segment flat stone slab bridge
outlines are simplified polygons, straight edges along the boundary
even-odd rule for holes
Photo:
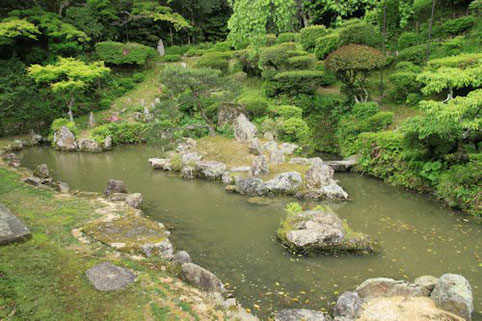
[[[27,239],[31,237],[31,232],[7,207],[0,203],[0,246]]]

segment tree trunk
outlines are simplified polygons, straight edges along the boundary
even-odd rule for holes
[[[429,23],[429,27],[428,40],[426,48],[425,61],[425,63],[427,63],[429,54],[429,49],[431,41],[432,31],[432,27],[434,15],[436,0],[433,0],[432,3],[432,8],[431,15]]]
[[[207,124],[209,128],[209,136],[216,136],[216,129],[215,131],[216,126],[207,116],[202,108],[198,104],[198,108],[200,113],[202,117],[205,121]]]

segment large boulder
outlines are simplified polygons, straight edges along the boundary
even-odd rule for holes
[[[316,164],[311,166],[305,174],[305,178],[307,187],[311,189],[318,189],[324,186],[329,184],[332,179],[333,179],[334,171],[331,167],[321,164]]]
[[[193,262],[191,257],[187,251],[179,251],[175,254],[174,255],[172,259],[174,263],[175,262],[182,264],[187,263],[191,263]]]
[[[237,118],[241,115],[243,111],[242,108],[233,106],[234,105],[228,104],[230,105],[221,105],[218,110],[218,125],[219,127],[223,127],[226,125],[231,125],[235,124]]]
[[[143,195],[140,193],[134,193],[128,195],[125,200],[126,205],[136,209],[140,209],[142,205],[143,201]]]
[[[348,195],[344,189],[340,186],[338,184],[335,180],[331,180],[329,184],[324,186],[320,189],[321,193],[326,197],[331,199],[346,200],[349,198]]]
[[[91,152],[93,153],[102,151],[102,147],[95,141],[92,139],[80,139],[78,142],[78,146],[80,151],[85,152]]]
[[[285,155],[291,155],[300,147],[296,144],[290,143],[282,143],[279,147],[280,151]]]
[[[330,317],[325,315],[321,312],[313,310],[303,309],[287,309],[277,312],[274,316],[274,321],[330,321],[331,319]]]
[[[132,272],[125,268],[116,266],[108,262],[104,262],[94,266],[88,270],[87,269],[86,275],[91,284],[99,291],[110,291],[119,290],[125,288],[133,282],[135,281],[135,276]]]
[[[269,168],[268,163],[264,155],[259,155],[259,156],[255,158],[251,167],[250,172],[251,175],[256,177],[266,175],[269,173]]]
[[[0,203],[0,246],[20,241],[27,239],[31,237],[31,233],[29,229],[6,207]]]
[[[280,164],[285,163],[285,155],[283,151],[279,148],[277,143],[273,140],[269,141],[263,145],[263,150],[267,152],[268,153],[268,157],[269,163],[276,164]]]
[[[371,253],[375,251],[375,242],[364,234],[351,231],[346,224],[342,222],[334,212],[330,208],[326,207],[324,209],[307,211],[298,213],[290,213],[281,223],[278,233],[279,239],[289,248],[294,251],[302,253],[313,252],[344,252]]]
[[[128,191],[125,182],[121,180],[118,180],[110,179],[107,184],[107,186],[105,190],[104,191],[104,195],[107,197],[115,193],[128,193]]]
[[[46,164],[42,164],[37,166],[33,173],[34,175],[35,176],[42,179],[45,179],[50,177],[48,166]]]
[[[66,126],[62,126],[58,131],[54,133],[53,142],[54,147],[59,150],[68,151],[75,151],[78,149],[78,145],[75,139],[74,135]]]
[[[334,316],[347,319],[352,320],[356,319],[362,306],[363,302],[359,295],[355,292],[347,291],[342,294],[338,299],[333,311]]]
[[[372,278],[366,280],[355,289],[355,291],[361,298],[372,297],[388,297],[395,296],[412,297],[425,296],[424,291],[421,285],[416,284],[412,284],[405,281],[400,280],[396,280],[389,278]]]
[[[241,178],[243,177],[236,177],[235,180],[236,191],[241,194],[246,195],[256,195],[260,196],[264,194],[265,193],[263,180],[259,178],[253,177]]]
[[[207,292],[213,292],[224,293],[225,289],[223,283],[218,279],[216,275],[205,269],[193,263],[183,263],[182,266],[181,276],[184,280],[192,285],[201,289]]]
[[[251,123],[246,117],[244,114],[240,114],[236,119],[234,132],[235,130],[235,137],[238,142],[248,142],[252,140],[256,135],[257,134],[257,130],[256,126]]]
[[[472,289],[468,281],[463,276],[456,274],[444,274],[439,279],[430,296],[437,306],[444,310],[455,314],[467,320],[471,320],[471,316],[474,310]]]
[[[250,154],[257,155],[261,155],[262,153],[262,148],[259,142],[258,138],[253,138],[250,142],[248,148]]]
[[[170,159],[164,158],[150,158],[148,161],[153,168],[156,169],[160,169],[166,171],[170,171],[172,170],[171,163]]]
[[[185,138],[178,144],[177,148],[177,152],[181,153],[185,153],[189,152],[194,151],[197,145],[197,143],[194,139],[190,138]]]
[[[427,275],[416,278],[413,283],[416,284],[420,285],[423,289],[425,296],[429,296],[435,287],[438,282],[438,278],[428,275]]]
[[[195,163],[195,167],[196,175],[201,178],[204,178],[210,180],[221,180],[223,174],[226,170],[226,166],[224,163],[215,161],[199,161]]]
[[[281,173],[277,175],[272,179],[268,181],[264,184],[264,189],[268,192],[275,195],[279,194],[290,195],[294,195],[302,185],[302,180],[301,175],[297,172],[288,172],[284,173]]]

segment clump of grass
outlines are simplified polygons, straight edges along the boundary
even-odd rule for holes
[[[251,165],[255,157],[255,156],[249,153],[248,146],[247,144],[240,143],[232,139],[230,139],[220,136],[216,136],[214,137],[205,137],[198,140],[197,144],[197,148],[199,152],[205,153],[204,159],[217,161],[225,163],[228,167],[239,166],[247,166]]]

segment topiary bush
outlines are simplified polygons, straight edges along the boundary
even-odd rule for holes
[[[274,106],[271,111],[276,116],[281,117],[285,119],[296,118],[302,118],[303,110],[300,108],[293,105],[277,105],[279,106]]]
[[[382,37],[379,30],[374,26],[370,24],[364,23],[358,23],[356,24],[350,25],[340,30],[339,35],[339,45],[342,46],[351,44],[355,44],[364,45],[372,47],[379,47],[382,41]]]
[[[266,46],[272,46],[276,44],[277,42],[277,38],[275,34],[267,34],[266,36],[266,40],[265,42]]]
[[[277,70],[284,70],[288,68],[288,59],[299,54],[296,50],[296,43],[283,43],[278,45],[277,45],[266,48],[260,52],[259,57],[258,65],[260,70],[268,70],[272,69]]]
[[[290,118],[283,121],[281,128],[280,134],[282,140],[292,142],[304,142],[308,138],[309,132],[309,128],[307,124],[303,119],[299,118]]]
[[[222,72],[227,73],[229,68],[229,63],[228,58],[229,56],[222,52],[210,52],[205,54],[200,58],[197,61],[195,65],[196,68],[209,68],[221,70]]]
[[[299,56],[291,57],[287,59],[287,64],[289,67],[289,69],[302,69],[306,70],[311,69],[314,67],[316,59],[311,55],[306,55],[304,56]]]
[[[144,74],[141,72],[137,72],[132,75],[132,79],[135,83],[139,83],[142,82],[145,78]]]
[[[141,143],[146,141],[148,130],[149,132],[149,125],[145,124],[135,123],[110,123],[94,128],[92,132],[92,138],[99,142],[103,142],[106,137],[111,136],[113,145],[128,144],[136,144]]]
[[[442,26],[442,30],[445,34],[452,35],[457,35],[462,33],[465,32],[473,27],[476,21],[476,19],[472,16],[466,16],[458,18],[445,21]]]
[[[421,65],[425,60],[426,50],[426,46],[427,45],[423,44],[422,45],[418,45],[406,48],[400,51],[398,57],[396,58],[400,61],[408,61],[418,65]],[[430,49],[432,51],[435,47],[433,44]]]
[[[322,37],[320,37],[316,40],[316,44],[314,52],[317,58],[319,59],[323,59],[329,54],[338,48],[339,42],[339,34],[335,32],[334,32],[330,34]]]
[[[238,103],[245,107],[246,111],[251,118],[255,118],[260,117],[266,115],[269,111],[269,104],[266,98],[262,97],[258,95],[248,95],[238,99]]]
[[[279,73],[271,80],[266,83],[265,88],[268,96],[275,96],[279,94],[286,94],[290,96],[295,96],[299,94],[313,94],[319,86],[329,85],[333,83],[333,79],[331,77],[327,76],[325,72],[316,70],[296,70],[292,71],[287,71]]]
[[[296,34],[291,32],[286,32],[288,33],[282,33],[278,35],[277,39],[277,43],[294,42],[296,41]]]
[[[389,77],[390,81],[394,86],[390,91],[390,95],[395,102],[403,103],[406,101],[409,94],[418,92],[421,88],[421,83],[417,79],[418,72],[406,71],[401,71],[393,73]]]
[[[184,45],[182,46],[171,46],[166,48],[165,50],[165,54],[168,55],[173,55],[175,54],[183,56],[188,50],[192,48],[192,46],[190,45]]]
[[[299,34],[299,41],[305,51],[311,51],[315,48],[316,44],[316,40],[320,37],[325,36],[328,32],[325,26],[321,25],[316,25],[308,27],[301,29],[301,30]]]
[[[96,55],[100,58],[99,59],[109,64],[121,65],[124,64],[132,64],[141,65],[145,64],[148,58],[155,56],[156,52],[155,49],[141,44],[135,43],[124,43],[109,41],[103,42],[96,43],[95,48]]]
[[[167,62],[178,62],[182,60],[181,55],[177,54],[165,54],[161,59],[162,61]]]
[[[233,56],[236,60],[242,66],[242,70],[249,75],[259,76],[261,73],[259,66],[260,51],[256,48],[246,48],[248,49],[239,50],[234,52]]]
[[[413,32],[403,32],[398,39],[398,50],[402,50],[407,48],[409,47],[416,46],[418,43],[418,37],[417,33]]]
[[[224,52],[230,51],[231,49],[231,45],[226,41],[222,42],[219,42],[215,43],[213,47],[211,48],[215,51]]]

